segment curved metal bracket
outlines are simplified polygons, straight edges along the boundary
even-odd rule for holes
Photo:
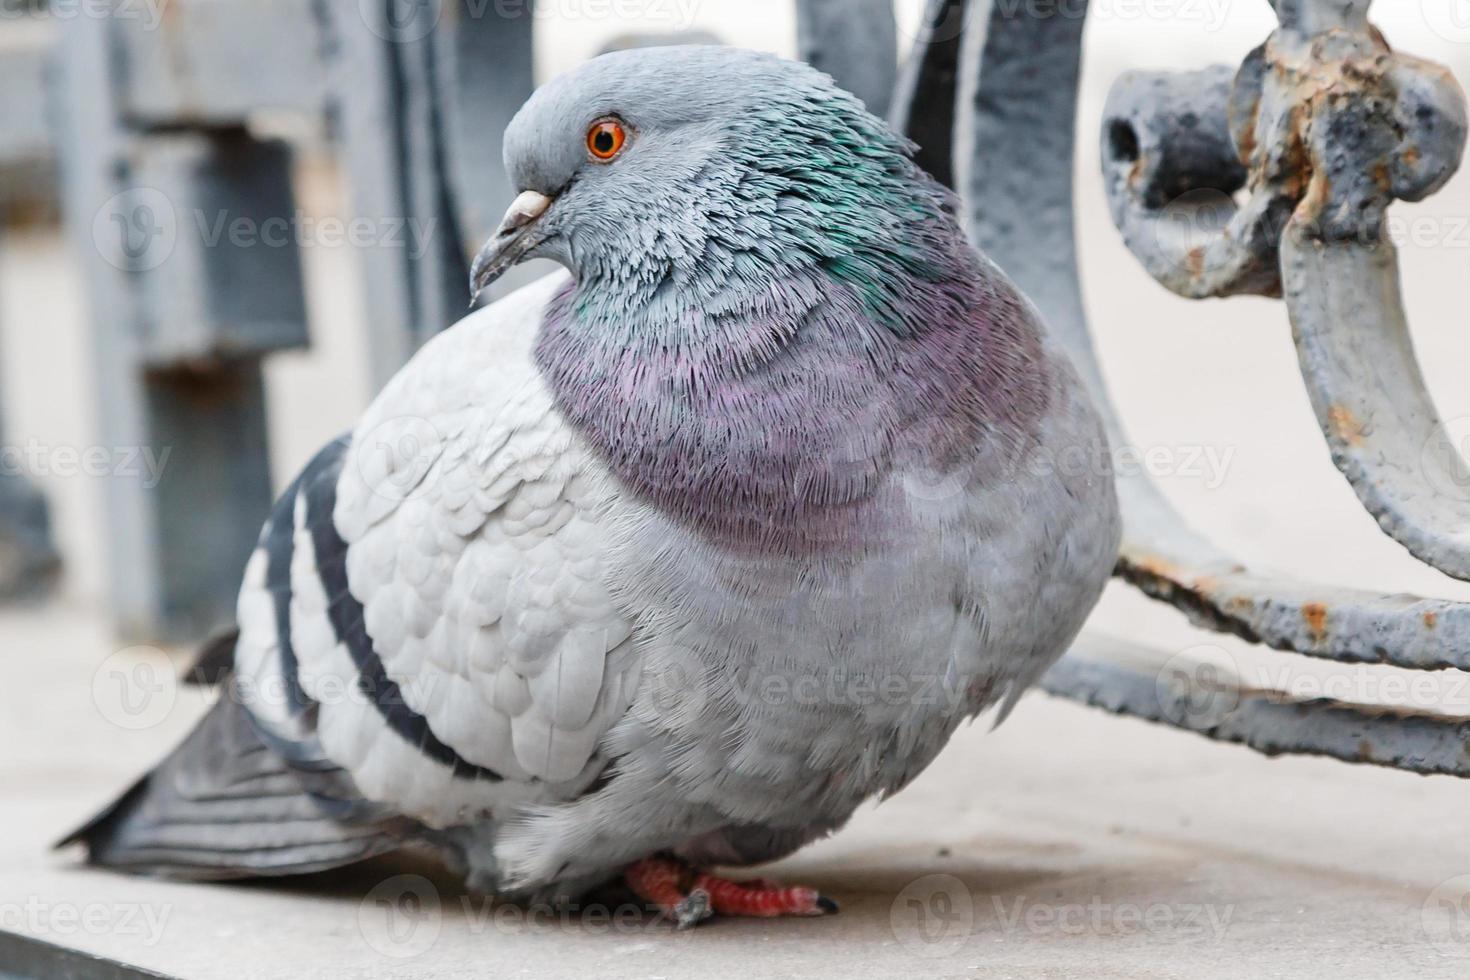
[[[1054,334],[1065,343],[1106,419],[1114,444],[1128,444],[1094,355],[1081,297],[1073,229],[1072,167],[1083,18],[1046,16],[994,0],[932,0],[925,16],[930,29],[903,70],[890,118],[920,145],[919,160],[961,192],[970,234],[1036,303]],[[1146,475],[1129,473],[1118,480],[1126,530],[1118,573],[1145,592],[1183,610],[1199,625],[1309,656],[1426,669],[1470,666],[1470,605],[1444,600],[1355,590],[1253,570],[1190,527]],[[1168,130],[1143,113],[1110,112],[1104,126],[1106,170],[1116,212],[1139,221],[1130,228],[1158,243],[1157,259],[1190,255],[1142,222],[1176,217],[1149,214],[1149,199],[1213,191],[1228,207],[1206,231],[1226,236],[1218,245],[1201,235],[1214,284],[1202,294],[1296,291],[1293,261],[1281,279],[1280,236],[1306,191],[1286,180],[1295,157],[1272,145],[1243,161],[1236,151],[1237,133],[1259,131],[1254,102],[1241,95],[1264,87],[1269,49],[1264,46],[1239,73],[1215,68],[1159,87],[1144,75],[1119,84],[1152,88],[1167,117],[1192,124],[1188,139],[1165,139]],[[1464,727],[1349,705],[1293,706],[1264,695],[1241,702],[1259,706],[1199,732],[1273,752],[1315,752],[1429,772],[1470,773],[1446,752],[1463,750]],[[1042,682],[1051,692],[1154,720],[1179,724],[1159,697],[1148,698],[1160,664],[1137,648],[1131,665],[1118,666],[1118,656],[1091,657],[1092,641],[1085,638]],[[1366,2],[1280,0],[1279,13],[1299,32],[1330,14],[1347,19],[1365,16]],[[1398,751],[1401,728],[1424,745]],[[1110,124],[1129,120],[1136,146]],[[1230,194],[1242,188],[1252,195],[1239,208]],[[1273,174],[1266,188],[1249,184],[1261,173]]]
[[[937,161],[936,172],[960,173],[970,234],[1037,304],[1051,329],[1065,343],[1105,417],[1115,445],[1128,444],[1094,354],[1080,290],[1073,226],[1072,167],[1082,20],[1010,12],[993,0],[933,0],[926,15],[931,26],[903,71],[892,115],[920,145],[920,160]],[[1180,607],[1199,624],[1278,648],[1331,659],[1426,668],[1470,665],[1470,605],[1406,595],[1383,595],[1254,571],[1190,527],[1145,474],[1119,478],[1126,530],[1118,573],[1150,595]],[[919,84],[904,85],[904,79],[924,79],[941,86],[939,98]],[[954,99],[941,98],[944,81],[961,90]]]
[[[1105,710],[1168,723],[1217,740],[1239,743],[1270,756],[1285,753],[1329,756],[1343,761],[1391,767],[1417,773],[1470,777],[1470,758],[1464,750],[1470,739],[1470,721],[1411,710],[1361,706],[1325,698],[1302,699],[1250,687],[1229,672],[1228,665],[1166,653],[1105,636],[1084,633],[1068,655],[1041,682],[1043,689]]]
[[[796,5],[799,50],[802,60],[831,75],[840,86],[858,96],[873,114],[885,115],[895,84],[897,41],[896,22],[892,0],[797,0]]]
[[[1274,182],[1257,182],[1244,205],[1237,206],[1233,196],[1246,185],[1249,172],[1237,154],[1228,111],[1244,79],[1255,77],[1264,61],[1258,48],[1239,75],[1224,65],[1189,73],[1131,72],[1119,78],[1111,90],[1104,110],[1103,171],[1112,216],[1130,250],[1154,278],[1175,293],[1193,299],[1243,294],[1280,295],[1277,250],[1279,231],[1296,204],[1291,194]]]
[[[1308,393],[1335,461],[1382,528],[1421,560],[1457,578],[1470,579],[1470,472],[1435,410],[1413,353],[1400,292],[1395,251],[1384,235],[1386,208],[1395,200],[1417,201],[1440,189],[1461,163],[1467,127],[1463,94],[1446,69],[1393,51],[1367,20],[1368,0],[1282,0],[1277,6],[1282,25],[1230,78],[1223,67],[1183,74],[1135,73],[1120,79],[1110,94],[1103,132],[1104,174],[1114,218],[1128,245],[1156,281],[1189,298],[1254,293],[1286,296]],[[1247,186],[1247,202],[1238,208],[1230,195]]]

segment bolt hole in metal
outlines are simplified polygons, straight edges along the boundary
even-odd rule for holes
[[[1136,130],[1125,120],[1118,119],[1111,122],[1108,128],[1108,142],[1112,159],[1121,163],[1134,163],[1141,153]]]

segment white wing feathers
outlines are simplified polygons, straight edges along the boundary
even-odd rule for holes
[[[608,541],[600,520],[612,485],[556,411],[530,357],[541,309],[564,277],[553,276],[466,320],[426,345],[371,406],[339,459],[335,485],[316,496],[304,484],[295,505],[290,576],[290,638],[304,691],[317,703],[317,733],[326,756],[346,769],[364,794],[436,826],[506,804],[575,793],[600,773],[599,739],[626,710],[637,666],[630,629],[604,584]],[[280,645],[258,574],[248,577],[241,598],[241,670],[278,669]],[[341,536],[347,595],[331,595],[334,536]],[[330,528],[313,527],[312,502],[333,495]]]

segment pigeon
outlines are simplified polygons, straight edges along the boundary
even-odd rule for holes
[[[766,54],[714,46],[680,46],[604,54],[536,90],[505,132],[505,161],[518,195],[471,269],[476,296],[516,263],[543,257],[565,268],[463,318],[425,344],[380,393],[351,432],[322,449],[277,501],[245,569],[218,702],[174,753],[68,841],[84,842],[90,863],[138,873],[207,880],[282,875],[332,868],[409,846],[434,850],[477,890],[512,900],[575,903],[603,886],[625,887],[681,926],[716,915],[822,915],[837,905],[816,890],[715,874],[778,859],[842,827],[861,803],[897,792],[933,760],[960,723],[993,706],[1002,717],[1075,638],[1114,566],[1121,531],[1104,427],[1073,368],[1029,301],[964,236],[954,195],[914,163],[915,148],[814,68]]]

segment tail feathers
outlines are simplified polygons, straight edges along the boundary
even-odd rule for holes
[[[185,683],[195,686],[213,687],[223,685],[232,674],[235,650],[239,636],[239,628],[232,627],[215,634],[207,639],[198,652],[194,663],[184,674]]]
[[[350,823],[333,819],[326,810],[343,811],[308,788],[313,776],[292,768],[261,741],[245,709],[233,698],[225,696],[176,750],[93,820],[58,843],[58,847],[80,842],[86,844],[90,863],[137,873],[200,880],[211,880],[306,873],[356,862],[404,846],[414,826],[406,820]]]

